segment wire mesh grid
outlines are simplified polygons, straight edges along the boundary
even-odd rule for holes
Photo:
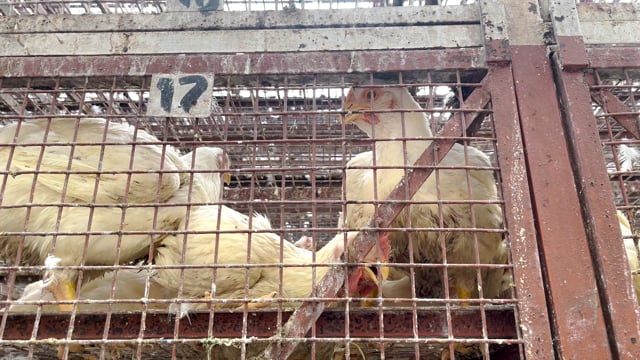
[[[218,1],[200,2],[193,6],[183,1],[185,8],[170,9],[166,0],[155,0],[140,1],[132,0],[96,1],[52,0],[41,1],[37,0],[26,1],[2,0],[0,4],[0,16],[51,15],[114,14],[156,14],[171,10],[176,11],[186,11],[190,8],[194,11],[209,11],[214,4],[217,9]],[[365,8],[391,6],[460,5],[476,3],[476,0],[373,0],[369,1],[321,0],[288,1],[274,0],[225,0],[221,6],[223,11],[247,11],[294,10],[343,9]]]
[[[0,334],[4,355],[35,358],[96,356],[101,358],[202,357],[206,354],[223,359],[260,357],[265,347],[277,341],[300,343],[290,358],[454,358],[522,358],[517,307],[500,196],[500,175],[491,110],[467,107],[464,100],[481,85],[482,73],[444,72],[419,72],[398,74],[287,76],[253,77],[216,75],[211,116],[204,118],[156,118],[145,115],[149,97],[149,78],[49,78],[3,79],[0,85],[0,119],[4,125],[3,213],[5,242],[16,245],[4,252]],[[391,252],[376,246],[362,264],[352,255],[353,235],[345,236],[342,231],[361,227],[356,209],[396,203],[402,199],[386,201],[388,183],[382,182],[368,200],[349,195],[361,189],[348,185],[345,163],[373,150],[371,163],[350,162],[351,171],[372,173],[380,179],[393,179],[408,170],[425,143],[410,120],[417,118],[435,134],[450,118],[469,128],[425,184],[436,198],[416,196],[396,221],[380,231],[380,245],[390,240]],[[294,308],[303,300],[331,304],[303,339],[277,337]],[[338,266],[348,279],[334,298],[322,299],[310,291],[332,265]],[[60,303],[54,285],[78,279],[77,300]],[[398,115],[408,131],[390,139],[386,127],[366,127]],[[52,239],[61,262],[50,261],[51,245],[43,245],[40,252],[32,250],[43,239]],[[407,159],[386,156],[384,152],[400,145],[407,148]],[[434,209],[426,223],[411,217],[423,208]],[[448,246],[458,238],[467,248],[460,254]],[[429,253],[420,253],[421,240],[437,244]],[[390,108],[373,104],[392,95],[395,100]],[[458,197],[450,196],[452,180],[460,180]],[[221,186],[219,197],[214,187],[201,185],[208,180]],[[384,262],[389,261],[389,278],[384,279]],[[230,174],[230,182],[220,185],[224,173]],[[201,150],[223,148],[220,154]],[[12,189],[26,190],[9,197]],[[110,245],[98,248],[96,239]]]
[[[640,292],[640,273],[638,265],[638,236],[637,230],[640,225],[640,183],[638,179],[640,159],[638,132],[638,116],[640,112],[640,72],[636,69],[604,69],[595,71],[594,81],[591,87],[594,111],[602,141],[605,161],[618,211],[618,218],[622,234],[636,295]]]

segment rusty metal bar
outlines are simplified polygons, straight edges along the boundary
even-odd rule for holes
[[[626,265],[626,257],[608,175],[603,162],[604,157],[596,120],[593,114],[589,89],[582,72],[563,71],[555,53],[553,58],[556,74],[556,79],[562,102],[565,128],[572,158],[573,168],[584,217],[598,284],[611,346],[615,358],[626,359],[640,359],[640,342],[639,344],[640,325],[636,310],[636,304],[633,287],[628,280],[631,276]]]
[[[33,33],[48,33],[57,32],[62,29],[72,32],[109,32],[114,30],[135,32],[142,30],[152,32],[162,31],[215,30],[261,30],[290,28],[301,29],[311,29],[321,27],[345,27],[345,25],[357,27],[412,25],[418,23],[425,25],[446,25],[451,23],[462,24],[478,24],[477,4],[469,4],[464,7],[433,7],[427,11],[416,3],[411,7],[405,6],[401,7],[345,9],[346,2],[341,5],[341,10],[317,9],[308,12],[301,8],[294,11],[272,11],[268,12],[256,11],[225,11],[223,16],[213,16],[188,11],[187,7],[179,11],[170,11],[152,16],[135,16],[123,13],[106,16],[94,16],[90,18],[74,15],[60,16],[25,16],[10,18],[5,18],[0,21],[0,34]],[[21,4],[42,2],[36,0],[22,2]],[[320,0],[314,2],[321,3],[324,1]],[[74,1],[64,1],[69,4]],[[2,5],[8,0],[3,0]],[[125,1],[118,0],[121,4]]]
[[[590,47],[586,49],[589,62],[591,68],[621,68],[636,67],[640,66],[638,59],[640,59],[640,47]]]
[[[7,318],[7,325],[0,343],[15,340],[30,340],[35,341],[60,337],[69,328],[69,314],[40,315],[36,336],[32,337],[36,314],[9,314]],[[227,338],[238,338],[242,336],[243,328],[243,311],[216,312],[212,335],[208,334],[209,322],[209,313],[191,313],[188,321],[181,321],[177,333],[180,339],[196,339],[211,336]],[[507,307],[486,308],[488,339],[513,339],[516,332],[517,322],[512,311]],[[352,337],[374,338],[378,337],[380,324],[377,311],[365,309],[350,309],[349,314],[349,330]],[[453,327],[452,331],[458,338],[482,338],[481,315],[475,308],[451,310]],[[142,325],[140,313],[112,313],[107,338],[111,340],[125,339],[137,339]],[[417,310],[418,330],[420,337],[447,338],[446,316],[442,308],[434,308],[430,310]],[[93,340],[100,341],[103,337],[106,314],[85,314],[77,313],[75,317],[73,340]],[[246,319],[247,336],[263,337],[267,338],[278,334],[278,311],[255,311]],[[384,310],[384,330],[385,338],[397,337],[402,338],[413,337],[412,328],[405,325],[412,322],[412,312],[403,310]],[[145,321],[144,339],[169,339],[174,337],[174,318],[165,313],[147,312]],[[345,311],[332,309],[325,311],[317,320],[315,333],[317,338],[344,337]],[[280,312],[285,321],[291,318],[292,312]],[[301,337],[309,334],[304,332]]]
[[[440,163],[454,145],[458,137],[464,135],[468,128],[473,128],[478,121],[482,121],[486,113],[478,111],[468,114],[467,128],[463,128],[462,114],[458,112],[446,123],[439,134],[440,138],[435,139],[416,161],[414,166],[424,166],[424,168],[413,168],[399,183],[389,195],[386,200],[400,200],[406,197],[412,198],[421,186],[435,169],[428,165]],[[361,262],[377,243],[377,228],[388,228],[393,221],[408,203],[403,202],[378,205],[377,212],[378,216],[371,219],[366,227],[361,232],[362,236],[354,242],[354,256],[356,262]],[[306,333],[324,309],[324,303],[304,302],[294,313],[285,325],[280,335],[283,338],[300,337]],[[332,268],[316,286],[316,290],[319,297],[334,297],[337,293],[344,281],[344,273],[342,269]],[[276,342],[265,350],[265,358],[287,358],[298,344],[294,342],[283,344]],[[476,109],[483,109],[490,100],[490,95],[484,88],[480,87],[471,94],[465,102],[465,107]],[[481,86],[486,83],[486,78],[481,82]]]
[[[588,359],[606,359],[611,358],[606,328],[600,306],[596,280],[585,231],[580,212],[580,206],[573,178],[571,159],[567,150],[558,101],[555,93],[547,90],[555,88],[551,65],[544,45],[513,46],[513,72],[521,125],[527,157],[530,184],[533,196],[533,208],[536,214],[540,244],[544,267],[553,329],[557,344],[557,350],[559,358]]]
[[[512,261],[514,268],[514,280],[518,302],[518,318],[527,359],[554,359],[551,331],[544,290],[544,281],[542,276],[539,250],[537,244],[533,210],[524,153],[524,149],[514,89],[513,79],[510,66],[497,66],[490,69],[491,76],[487,85],[492,97],[492,105],[498,151],[497,155],[502,177],[502,192],[505,204],[504,210],[509,236]]]
[[[48,77],[54,74],[58,76],[75,77],[79,74],[86,76],[136,76],[157,73],[203,73],[252,75],[257,74],[276,74],[291,73],[304,74],[362,72],[407,71],[424,69],[439,70],[462,68],[483,68],[485,55],[481,48],[464,48],[458,49],[378,51],[361,51],[289,53],[270,54],[266,57],[261,54],[186,54],[179,56],[145,55],[79,56],[21,57],[0,57],[0,66],[3,70],[3,77]],[[5,86],[11,85],[7,80]]]
[[[586,55],[583,34],[575,3],[563,1],[551,1],[551,20],[553,27],[558,49],[558,60],[563,68],[585,68],[588,64],[588,60]]]
[[[638,127],[638,116],[630,114],[619,114],[622,113],[633,113],[633,110],[623,103],[612,93],[607,91],[591,91],[590,94],[591,99],[604,109],[609,116],[614,119],[631,135],[636,139],[640,139],[640,130]],[[591,86],[596,85],[596,80],[594,74],[586,74],[583,79]]]

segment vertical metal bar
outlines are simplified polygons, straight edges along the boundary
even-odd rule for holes
[[[518,304],[518,314],[521,336],[524,343],[526,359],[554,359],[553,346],[545,296],[535,226],[533,220],[533,213],[521,131],[512,75],[510,66],[494,66],[488,74],[489,79],[487,86],[491,94],[498,152],[497,157],[502,177],[502,195],[506,205],[504,211],[508,229]]]
[[[537,219],[538,231],[546,276],[549,301],[559,357],[570,359],[607,359],[611,357],[594,271],[583,222],[580,213],[580,206],[571,169],[571,163],[565,142],[558,102],[555,93],[547,91],[555,86],[545,45],[521,45],[512,47],[513,73],[515,87],[533,197],[533,206]]]
[[[591,104],[590,92],[582,71],[588,64],[580,22],[575,4],[554,0],[551,7],[553,24],[558,46],[557,50],[553,55],[553,64],[558,92],[561,100],[563,117],[569,150],[572,160],[574,173],[589,243],[604,316],[607,326],[610,348],[614,358],[635,359],[640,358],[640,344],[637,344],[639,330],[638,317],[635,310],[636,304],[629,278],[623,241],[615,212],[614,202],[608,177],[604,166],[602,148],[598,131]],[[636,129],[634,121],[630,121],[632,130]],[[574,68],[580,69],[574,72],[567,71]]]
[[[640,346],[638,342],[640,331],[639,319],[634,296],[634,290],[629,279],[631,275],[627,266],[623,240],[616,214],[611,186],[606,171],[597,122],[592,111],[590,92],[582,71],[571,72],[561,70],[556,53],[554,56],[554,67],[556,71],[556,80],[563,106],[564,123],[572,161],[576,184],[581,203],[598,283],[612,351],[621,359],[640,359]]]

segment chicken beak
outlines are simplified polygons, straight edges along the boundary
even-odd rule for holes
[[[379,236],[377,245],[367,254],[363,260],[364,264],[370,264],[370,266],[365,266],[364,269],[365,276],[367,276],[377,285],[379,284],[377,275],[370,268],[375,267],[380,273],[380,277],[382,281],[386,281],[389,275],[390,270],[386,264],[388,264],[390,255],[390,243],[388,233],[384,233]]]
[[[344,123],[345,125],[357,121],[361,121],[370,124],[374,125],[379,123],[380,121],[376,113],[371,112],[369,108],[357,108],[347,111],[345,116],[340,115],[339,117],[340,121]]]
[[[231,184],[231,174],[229,173],[225,173],[223,177],[224,184],[227,185],[227,186]]]
[[[371,269],[376,266],[379,272],[380,279],[383,283],[388,278],[389,272],[389,267],[378,264],[370,264],[373,266],[361,266],[360,278],[356,287],[350,290],[350,294],[364,298],[375,298],[379,297],[380,293],[381,284],[378,279],[378,274]],[[373,304],[365,301],[361,304],[364,306],[373,306]]]
[[[350,101],[344,103],[342,110],[343,110],[343,114],[339,115],[339,119],[342,123],[347,124],[360,120],[367,120],[367,117],[373,115],[364,111],[371,111],[370,106],[358,105]]]
[[[345,125],[353,122],[359,120],[364,120],[364,114],[361,112],[348,111],[345,116],[341,115],[339,117],[340,121],[345,124]]]
[[[378,237],[377,245],[371,249],[362,261],[352,272],[348,279],[348,291],[351,296],[372,297],[378,297],[379,291],[383,282],[387,280],[391,269],[387,266],[390,258],[390,248],[389,233],[383,232]]]
[[[364,272],[364,276],[368,277],[377,287],[379,284],[378,277],[376,273],[372,270],[370,266],[366,266],[363,268]],[[380,275],[382,282],[386,281],[389,275],[389,268],[388,266],[380,265],[379,268]]]

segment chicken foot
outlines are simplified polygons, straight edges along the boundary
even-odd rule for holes
[[[75,299],[76,290],[73,282],[67,279],[53,279],[47,287],[47,289],[54,297],[56,301],[71,301]],[[83,351],[84,347],[78,344],[68,344],[67,347],[69,353],[75,353]],[[72,312],[74,304],[62,303],[58,305],[59,310],[63,312]],[[60,345],[58,348],[57,355],[58,359],[63,359],[65,354],[65,345]]]
[[[274,299],[277,294],[278,293],[274,291],[274,292],[269,293],[240,306],[236,307],[236,309],[242,309],[246,306],[247,309],[256,309],[268,307],[271,305],[270,302],[263,302],[259,300],[270,299]]]

